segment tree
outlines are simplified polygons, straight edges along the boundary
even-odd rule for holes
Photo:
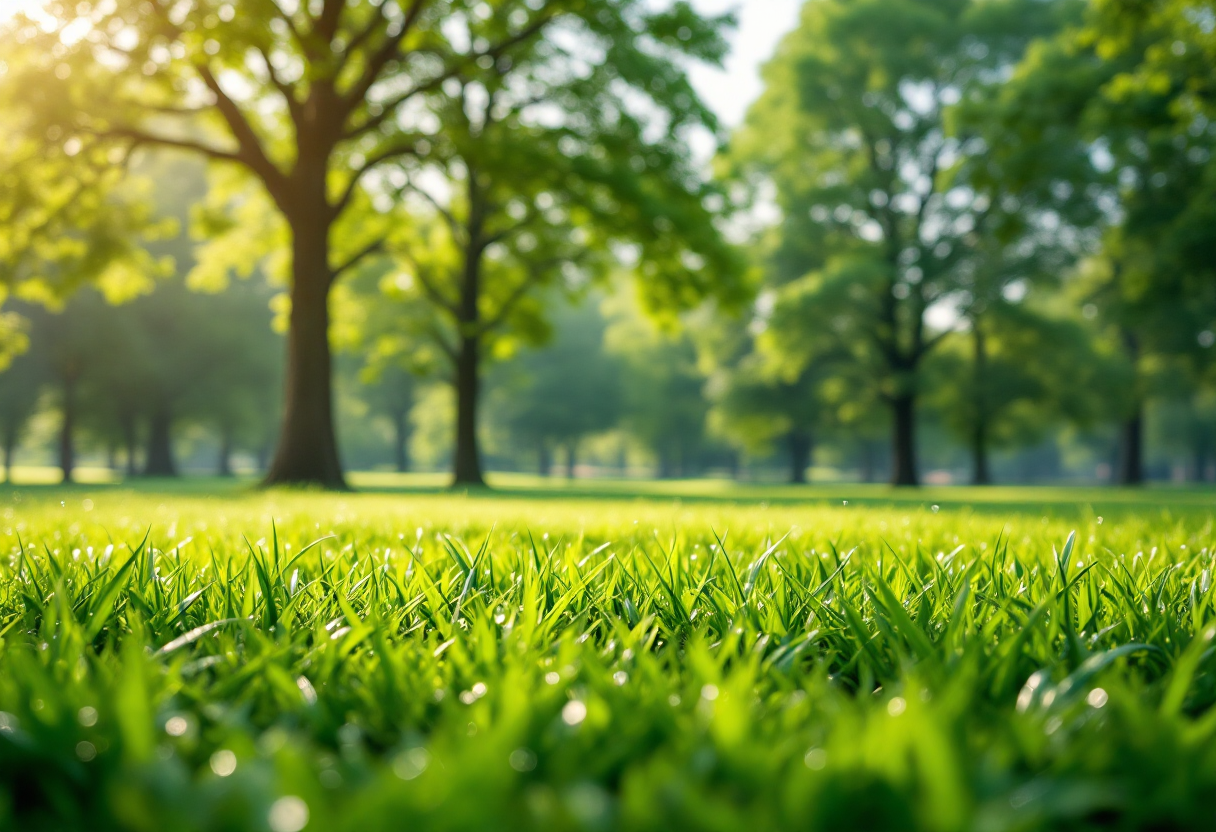
[[[1143,480],[1145,407],[1161,391],[1156,369],[1164,357],[1186,353],[1200,359],[1216,313],[1212,195],[1216,193],[1216,166],[1211,163],[1214,133],[1204,112],[1205,88],[1210,88],[1211,67],[1202,61],[1204,34],[1177,3],[1152,2],[1141,4],[1107,3],[1091,5],[1083,22],[1030,52],[1023,66],[998,95],[999,107],[989,112],[990,122],[1009,138],[995,153],[1015,161],[1004,173],[1011,182],[1027,188],[1069,188],[1085,195],[1102,210],[1090,222],[1102,232],[1102,250],[1086,265],[1072,289],[1080,304],[1093,309],[1111,330],[1137,374],[1121,416],[1117,481],[1133,486]],[[1071,176],[1063,176],[1060,160],[1070,160]],[[1065,221],[1083,224],[1065,214]]]
[[[638,0],[596,0],[562,22],[560,38],[537,38],[505,59],[455,74],[424,97],[442,126],[423,165],[404,165],[396,174],[396,191],[411,201],[414,219],[389,243],[406,267],[387,287],[408,306],[396,328],[408,328],[434,343],[455,389],[457,404],[454,479],[456,485],[484,484],[477,432],[483,356],[511,352],[515,341],[538,343],[547,336],[540,293],[560,288],[572,296],[615,273],[623,256],[630,262],[651,307],[684,308],[710,293],[738,294],[734,253],[717,232],[712,206],[721,196],[697,174],[688,143],[694,129],[717,129],[686,77],[684,60],[719,62],[726,47],[720,35],[725,19],[701,19],[685,2],[657,12]],[[503,24],[500,11],[471,22],[470,43],[492,40]],[[588,64],[589,53],[604,56]]]
[[[15,452],[21,441],[23,431],[37,407],[48,379],[43,355],[36,352],[18,355],[0,374],[0,445],[3,449],[4,478],[6,482],[12,482],[12,470]]]
[[[781,441],[785,444],[790,467],[788,480],[794,484],[805,484],[808,480],[807,472],[812,463],[822,408],[811,372],[807,369],[791,382],[766,373],[763,357],[752,352],[737,363],[728,374],[719,379],[720,387],[715,397],[715,412],[726,433],[752,451],[769,451],[774,442]]]
[[[891,412],[894,484],[917,484],[915,426],[923,363],[950,329],[931,325],[931,312],[958,303],[960,269],[972,233],[991,206],[980,194],[951,184],[946,173],[962,155],[983,150],[950,129],[946,114],[972,84],[996,76],[1019,59],[1029,39],[1054,27],[1055,5],[1034,0],[999,2],[964,0],[826,0],[805,5],[800,27],[787,38],[765,73],[767,87],[733,146],[733,156],[742,169],[774,183],[783,221],[772,263],[780,271],[779,286],[802,280],[802,286],[783,288],[785,308],[840,310],[830,325],[839,335],[826,348],[850,350]]]
[[[1103,343],[1093,327],[1019,298],[1018,302],[1002,299],[987,306],[982,316],[973,319],[970,331],[954,335],[945,343],[929,371],[933,381],[929,398],[949,428],[967,445],[973,460],[973,484],[991,484],[990,449],[1037,442],[1054,426],[1066,421],[1087,428],[1103,419],[1129,380],[1129,372],[1110,343]]]
[[[98,346],[108,343],[107,321],[99,312],[109,307],[99,291],[88,288],[77,292],[66,303],[51,311],[36,306],[22,311],[31,321],[29,353],[44,366],[60,416],[57,444],[58,463],[65,483],[73,481],[77,457],[77,441],[82,419],[89,410],[84,405],[90,393],[91,376],[108,358]]]
[[[388,418],[393,429],[393,459],[395,469],[402,474],[410,470],[409,445],[411,431],[410,414],[417,401],[419,384],[417,374],[395,362],[378,365],[370,361],[365,364],[360,373],[362,384],[360,394],[371,410]]]
[[[606,336],[606,346],[623,364],[622,425],[635,439],[654,454],[659,478],[687,477],[699,469],[715,448],[707,432],[708,403],[704,394],[707,379],[702,369],[696,343],[688,332],[698,324],[657,323],[648,318],[628,292],[611,297],[608,307],[610,323]],[[697,310],[698,316],[709,316],[710,309]]]
[[[237,183],[255,183],[258,190],[235,188],[220,194],[263,209],[266,219],[252,227],[210,225],[216,234],[205,268],[249,267],[248,254],[288,250],[291,303],[283,426],[267,483],[313,483],[339,488],[345,485],[333,430],[329,298],[336,279],[381,249],[383,225],[367,221],[372,211],[364,186],[383,165],[406,156],[425,155],[426,138],[403,127],[406,112],[422,96],[473,63],[507,61],[515,48],[536,41],[543,29],[582,10],[583,0],[497,3],[490,16],[497,36],[457,53],[445,34],[472,27],[485,5],[453,0],[414,0],[405,4],[328,0],[285,7],[270,0],[247,0],[238,8],[225,0],[126,0],[93,4],[51,0],[37,9],[37,22],[19,16],[4,32],[6,60],[12,56],[4,87],[26,137],[79,156],[122,154],[140,147],[168,147],[187,151],[239,172]]]
[[[621,368],[616,358],[605,351],[606,322],[595,303],[586,303],[578,307],[563,307],[555,316],[555,330],[551,342],[542,349],[525,351],[509,365],[510,378],[497,415],[506,425],[511,435],[522,447],[536,448],[539,474],[550,474],[553,449],[565,449],[567,477],[574,477],[579,443],[587,436],[611,429],[620,420],[622,387]]]

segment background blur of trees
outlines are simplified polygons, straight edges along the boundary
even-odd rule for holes
[[[690,61],[719,61],[729,20],[701,18],[682,2],[659,14],[636,2],[420,3],[419,33],[444,40],[444,13],[482,33],[467,42],[390,42],[404,22],[375,4],[337,2],[388,49],[433,49],[440,63],[386,59],[384,74],[426,87],[391,121],[373,86],[360,118],[377,123],[367,148],[335,150],[325,164],[350,176],[342,207],[357,217],[334,231],[325,292],[340,466],[320,466],[340,482],[341,470],[452,471],[461,484],[479,483],[482,468],[566,477],[731,477],[748,480],[938,482],[1216,482],[1216,3],[1173,0],[812,0],[765,70],[766,90],[733,136],[721,131],[682,75]],[[6,478],[14,466],[109,467],[122,476],[263,475],[282,451],[284,384],[330,383],[328,369],[290,370],[301,254],[267,200],[230,172],[231,152],[209,122],[106,153],[74,138],[108,128],[62,115],[0,132],[0,437]],[[242,29],[223,49],[263,56],[277,70],[250,72],[272,92],[292,71],[276,45]],[[306,116],[293,111],[255,126],[259,140],[279,154],[276,129],[304,141]],[[29,42],[16,22],[4,34],[14,65],[0,86],[48,69],[11,44]],[[196,2],[184,20],[213,13],[221,37],[233,6]],[[721,140],[712,164],[692,158],[693,134]],[[176,82],[130,89],[169,109]],[[574,42],[607,44],[596,67],[567,51]],[[6,90],[0,105],[26,114],[46,105]],[[303,9],[285,26],[327,26]],[[378,152],[385,168],[359,184]],[[144,12],[114,4],[137,27]],[[639,88],[651,97],[633,113]]]

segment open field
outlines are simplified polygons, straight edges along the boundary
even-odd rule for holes
[[[561,483],[500,476],[495,494],[446,494],[426,477],[362,476],[358,494],[249,492],[246,485],[189,480],[167,484],[0,487],[0,712],[0,827],[19,829],[251,830],[440,829],[1208,829],[1216,822],[1216,673],[1213,664],[1213,493],[1195,490],[933,489],[903,492],[869,486],[754,487],[717,483]]]

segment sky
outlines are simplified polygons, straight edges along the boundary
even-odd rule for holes
[[[702,96],[728,127],[737,126],[742,120],[748,107],[761,93],[760,67],[772,56],[780,39],[794,28],[803,0],[693,0],[693,5],[704,14],[718,14],[732,10],[737,11],[740,25],[731,38],[732,49],[723,72],[698,67],[694,72],[693,80]]]

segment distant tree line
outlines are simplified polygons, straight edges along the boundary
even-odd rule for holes
[[[689,83],[690,63],[721,64],[732,19],[642,0],[417,0],[408,4],[331,0],[308,4],[53,0],[1,26],[0,163],[0,438],[9,461],[30,425],[55,423],[55,456],[69,478],[83,446],[103,450],[130,473],[175,474],[175,435],[202,430],[224,474],[238,451],[263,464],[265,482],[345,487],[346,464],[448,465],[458,486],[482,485],[484,464],[577,474],[582,459],[624,472],[640,459],[659,477],[745,472],[780,459],[793,483],[824,467],[907,486],[965,453],[974,483],[1076,470],[1079,457],[1126,485],[1144,481],[1151,459],[1177,457],[1192,480],[1208,477],[1216,460],[1216,48],[1210,4],[1068,0],[812,0],[764,70],[765,91],[734,135],[725,133]],[[707,139],[719,144],[712,177],[691,149]]]

